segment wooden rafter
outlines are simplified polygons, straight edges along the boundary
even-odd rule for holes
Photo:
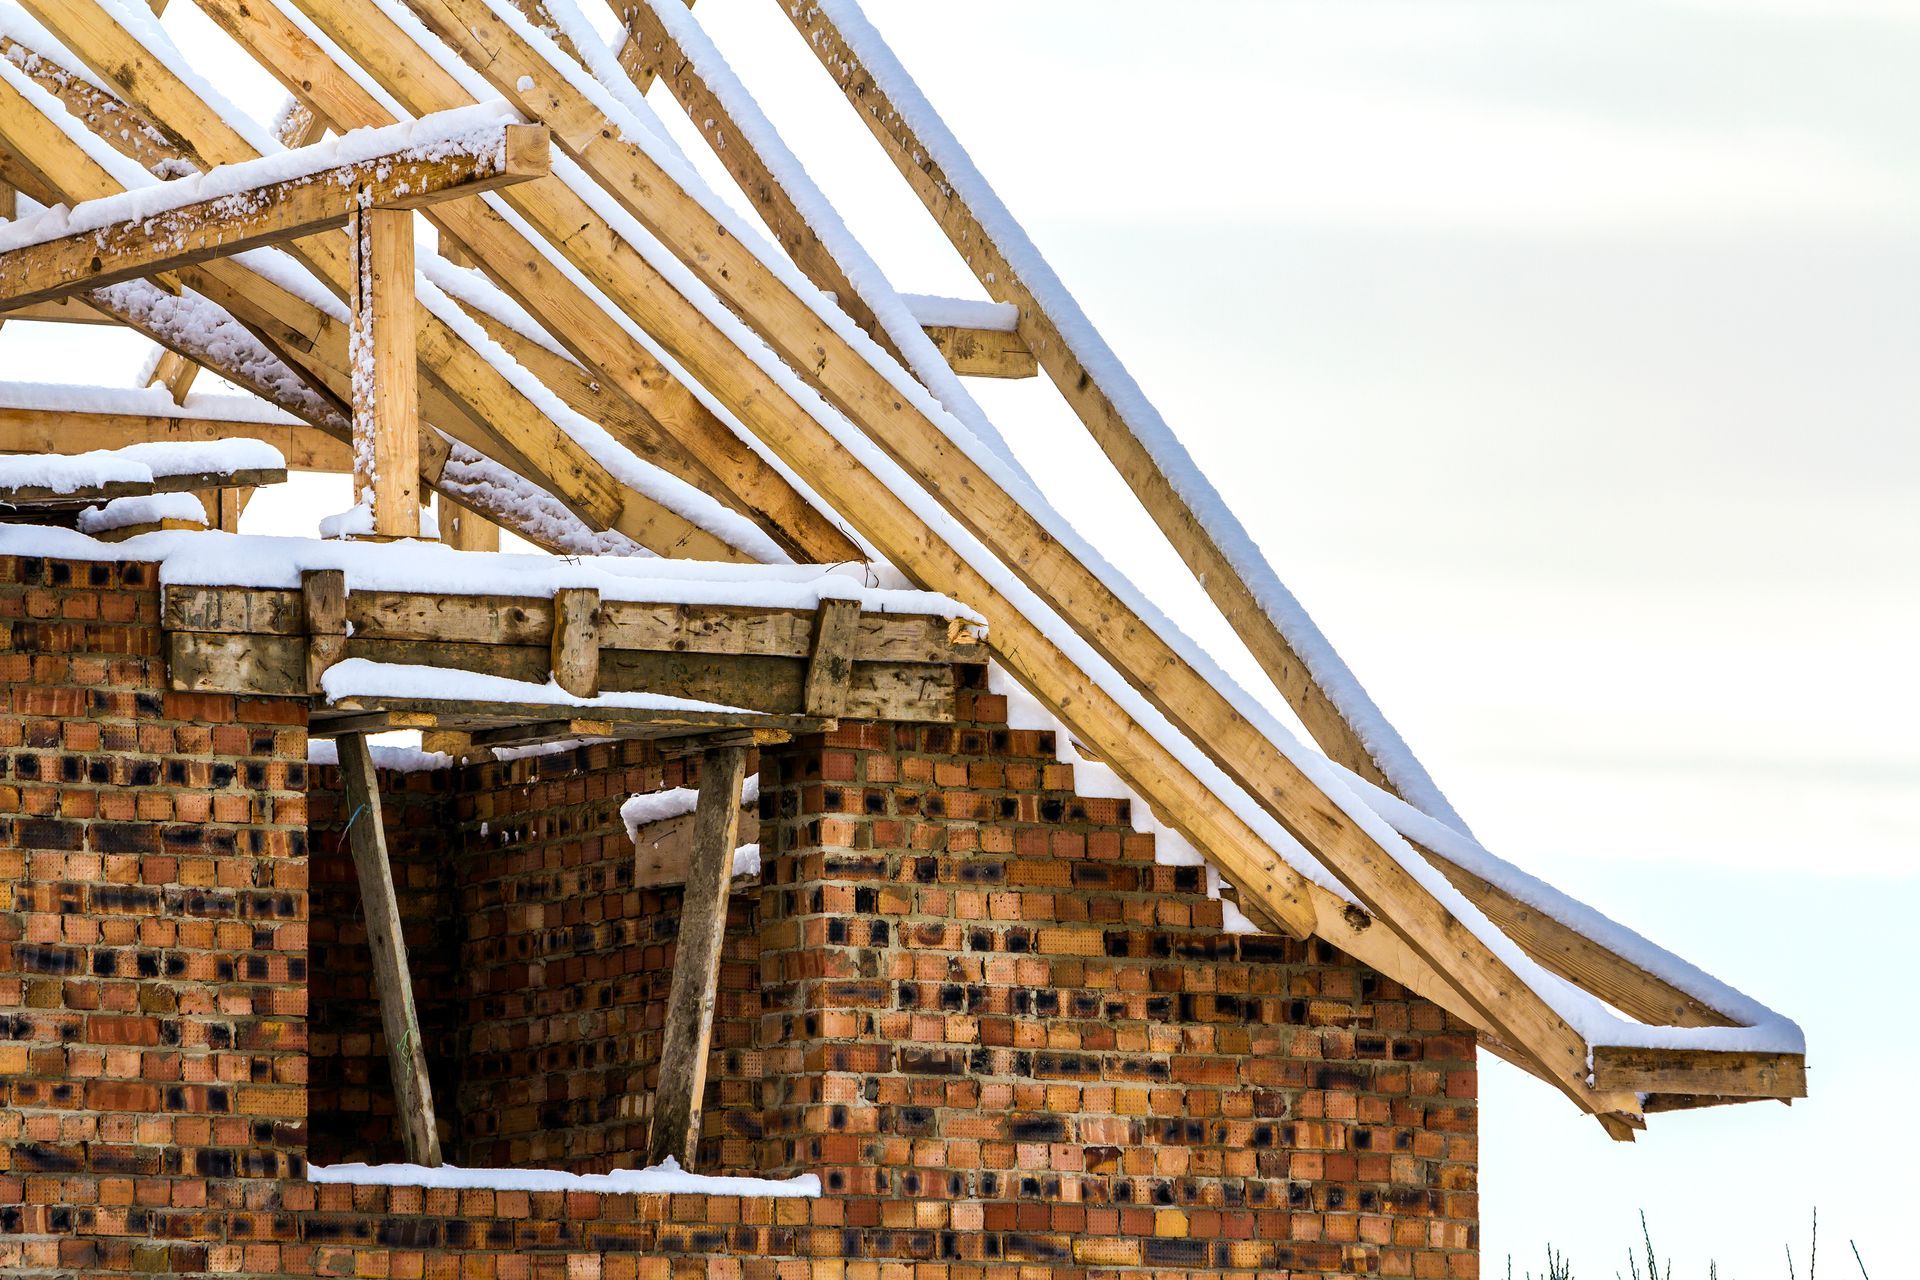
[[[937,149],[921,136],[858,57],[822,6],[778,0],[778,4],[991,297],[1019,309],[1017,332],[1186,564],[1326,754],[1374,783],[1391,788],[1407,779],[1394,779],[1320,681],[1311,661],[1285,636],[1259,595],[1180,487],[1170,481],[1115,399],[1120,393],[1102,372],[1103,364],[1079,349],[1059,317],[1051,314],[939,164]]]

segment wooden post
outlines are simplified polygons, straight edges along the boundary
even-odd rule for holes
[[[343,570],[309,570],[302,574],[301,586],[307,636],[307,689],[309,693],[321,693],[321,677],[325,670],[344,657],[347,636],[346,595]]]
[[[821,602],[817,610],[813,644],[804,684],[804,710],[810,716],[837,717],[845,712],[851,687],[854,652],[859,633],[861,610],[858,600],[829,599]]]
[[[684,1169],[692,1169],[697,1149],[733,857],[736,844],[746,749],[738,745],[713,748],[702,754],[691,858],[686,883],[649,1138],[647,1163],[654,1166],[673,1155]]]
[[[436,516],[441,542],[455,550],[491,552],[499,551],[501,527],[466,507],[449,499],[443,494],[436,494]]]
[[[435,1168],[441,1161],[430,1087],[414,1003],[408,963],[386,846],[378,787],[370,751],[363,733],[347,733],[336,738],[349,815],[348,834],[359,882],[383,1028],[387,1040],[398,1115],[409,1162]]]
[[[355,253],[350,345],[353,411],[354,487],[356,502],[372,499],[374,539],[417,538],[421,532],[419,519],[417,341],[411,211],[359,206],[350,219]]]
[[[227,486],[194,491],[204,508],[209,528],[231,533],[238,533],[240,518],[254,491],[252,486]]]
[[[567,692],[577,697],[588,698],[599,696],[600,688],[599,592],[591,588],[559,588],[553,596],[553,623],[550,648],[550,666],[554,681]]]

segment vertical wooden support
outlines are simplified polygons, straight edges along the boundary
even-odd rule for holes
[[[350,733],[337,737],[338,756],[350,816],[348,834],[359,882],[383,1028],[387,1040],[398,1116],[409,1162],[428,1167],[439,1167],[441,1160],[430,1087],[419,1030],[401,924],[385,841],[379,791],[370,752],[364,734]]]
[[[254,492],[254,487],[221,487],[193,491],[202,503],[209,528],[231,533],[238,533],[240,517]]]
[[[722,746],[703,752],[694,822],[693,844],[687,876],[650,1131],[647,1162],[655,1166],[671,1155],[686,1169],[692,1169],[698,1141],[734,850],[736,846],[746,747]]]
[[[11,221],[17,216],[16,189],[10,185],[0,180],[0,219]],[[0,316],[0,327],[4,326],[5,316]]]
[[[845,712],[851,684],[853,654],[857,640],[861,609],[857,601],[829,599],[821,602],[817,610],[813,648],[804,682],[804,710],[808,716],[837,717]]]
[[[598,696],[600,659],[598,614],[600,602],[599,591],[589,588],[562,588],[556,590],[553,600],[554,621],[551,639],[551,669],[555,682],[568,693],[585,698]]]
[[[498,551],[500,546],[500,526],[468,508],[448,499],[445,494],[436,494],[435,509],[440,538],[444,544],[457,550],[491,552]]]
[[[321,676],[326,669],[344,657],[347,629],[344,571],[338,570],[310,570],[302,574],[302,590],[307,636],[307,685],[310,693],[319,693],[322,689]]]
[[[352,214],[354,269],[350,337],[355,501],[372,501],[374,539],[419,537],[418,402],[412,213],[406,210],[360,207]]]

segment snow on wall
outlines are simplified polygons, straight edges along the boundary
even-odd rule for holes
[[[434,1168],[408,1164],[308,1166],[308,1180],[319,1183],[520,1191],[570,1191],[639,1194],[691,1194],[754,1198],[819,1198],[822,1184],[818,1175],[805,1174],[786,1179],[702,1175],[684,1172],[672,1156],[660,1165],[638,1170],[618,1170],[604,1174],[577,1174],[554,1170],[528,1169],[469,1169],[447,1164]]]

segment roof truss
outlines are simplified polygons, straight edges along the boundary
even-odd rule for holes
[[[1797,1056],[1702,1048],[1635,1050],[1587,1042],[1529,977],[1535,963],[1645,1021],[1708,1033],[1741,1027],[1744,1010],[1662,979],[1579,926],[1527,902],[1404,826],[1390,831],[1335,772],[1287,747],[1285,734],[1062,527],[1014,470],[960,443],[930,393],[953,368],[1005,374],[1045,369],[1328,755],[1467,837],[1443,798],[1222,510],[1056,281],[1016,271],[1031,251],[935,116],[898,107],[911,85],[848,0],[783,7],[988,291],[1019,312],[1013,334],[899,325],[899,299],[809,219],[821,195],[785,162],[770,124],[736,91],[678,0],[640,0],[618,67],[639,88],[662,76],[799,270],[764,255],[667,155],[617,122],[581,70],[598,52],[553,42],[493,0],[405,0],[437,42],[430,48],[365,0],[292,0],[318,40],[272,1],[198,0],[208,16],[296,95],[288,139],[395,123],[383,94],[417,118],[472,105],[474,74],[550,133],[565,161],[489,195],[426,207],[446,250],[422,267],[449,287],[411,298],[420,391],[420,480],[466,507],[557,548],[610,529],[663,553],[741,560],[755,553],[674,507],[576,438],[573,414],[598,422],[647,474],[688,486],[749,519],[784,553],[818,561],[865,559],[869,547],[922,585],[965,601],[987,616],[992,655],[1231,880],[1256,919],[1322,937],[1473,1022],[1489,1047],[1552,1083],[1619,1136],[1632,1136],[1645,1111],[1803,1090]],[[344,301],[357,280],[347,239],[299,217],[291,190],[270,201],[284,259],[187,261],[127,242],[124,276],[173,269],[189,294],[150,284],[87,291],[84,305],[155,336],[180,358],[238,381],[336,440],[354,395]],[[250,162],[259,153],[116,14],[120,0],[27,0],[32,12],[121,96],[42,72],[38,101],[0,67],[0,176],[50,200],[114,196],[121,185],[45,112],[49,84],[72,116],[132,121],[122,152],[181,171]],[[429,636],[325,638],[260,627],[224,631],[174,623],[176,675],[200,687],[308,685],[317,651],[428,661],[477,644],[514,655],[484,659],[531,678],[565,664],[561,646],[452,639],[438,617]],[[793,697],[762,714],[892,714],[905,698],[861,700],[857,641],[846,680],[816,695],[807,651],[788,655]],[[211,307],[256,343],[240,361],[191,347],[187,327],[155,321],[169,295]],[[661,658],[608,660],[603,637],[594,682],[663,680]],[[1282,854],[1297,840],[1353,899],[1299,873]],[[461,732],[553,733],[584,718],[548,714],[533,727],[468,722]],[[11,296],[41,308],[51,268],[26,265]],[[91,432],[221,430],[165,415],[155,425],[92,423]],[[367,706],[355,716],[440,716],[419,707]],[[0,256],[0,289],[12,289],[9,256]],[[523,485],[550,503],[536,518]],[[442,40],[467,70],[442,64]]]

